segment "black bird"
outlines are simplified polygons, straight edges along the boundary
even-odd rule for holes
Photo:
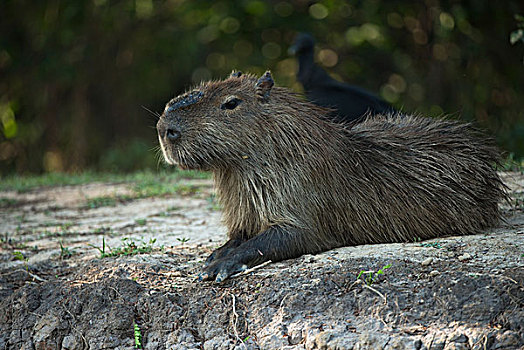
[[[297,56],[299,65],[297,76],[298,81],[303,85],[306,96],[310,101],[320,106],[333,108],[335,111],[332,116],[335,121],[340,122],[361,121],[367,113],[376,114],[390,113],[395,111],[393,107],[379,97],[359,87],[352,85],[340,82],[332,78],[320,67],[314,61],[314,40],[311,35],[304,33],[299,33],[289,51],[293,54]]]

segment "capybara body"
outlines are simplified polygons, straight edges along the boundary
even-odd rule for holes
[[[260,79],[238,73],[225,80],[205,83],[194,90],[170,101],[157,125],[161,147],[166,161],[187,168],[213,171],[218,200],[223,205],[223,216],[230,240],[210,256],[200,278],[221,281],[234,273],[268,260],[276,261],[347,245],[372,243],[405,242],[442,236],[472,234],[496,225],[500,218],[498,202],[505,197],[504,186],[494,168],[499,155],[495,147],[469,125],[449,120],[439,120],[415,116],[386,115],[369,117],[361,123],[351,126],[329,122],[324,117],[329,111],[305,101],[287,89],[274,87],[270,73],[266,72]]]

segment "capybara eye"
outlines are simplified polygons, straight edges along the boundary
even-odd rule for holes
[[[241,100],[237,98],[232,98],[222,104],[220,108],[223,109],[231,110],[235,108],[240,104]]]

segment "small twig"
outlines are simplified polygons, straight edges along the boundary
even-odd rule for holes
[[[514,283],[514,284],[518,284],[518,282],[513,279],[509,277],[504,275],[499,275],[501,276],[496,276],[502,279],[508,280]]]
[[[109,288],[113,290],[117,295],[119,297],[121,298],[119,299],[125,300],[125,298],[123,298],[122,294],[115,288],[111,286]]]
[[[429,345],[429,349],[431,349],[432,346],[436,335],[437,334],[433,333],[433,336]]]
[[[358,279],[356,280],[347,287],[347,290],[351,290],[355,285],[362,282],[362,280]]]
[[[283,308],[283,305],[285,300],[289,295],[289,293],[285,295],[282,299],[280,303],[279,310],[280,312]]]
[[[235,278],[244,275],[248,274],[269,264],[273,262],[270,260],[267,261],[259,265],[255,266],[251,268],[235,274],[229,277],[231,278]]]
[[[26,273],[31,277],[41,282],[48,282],[47,280],[40,277],[26,270],[22,269],[17,269],[11,272],[6,273],[6,274],[18,271],[21,271]]]
[[[238,315],[236,312],[236,299],[235,295],[231,293],[232,299],[232,307],[233,311],[232,315],[234,320],[233,323],[233,330],[235,334],[235,337],[241,342],[245,349],[247,349],[247,348],[244,342],[239,336],[237,329],[237,325]]]
[[[89,281],[87,280],[72,280],[74,281],[69,281],[71,284],[71,286],[75,287],[87,284],[91,284],[96,283],[100,280]]]
[[[279,308],[278,313],[280,317],[280,320],[283,324],[284,314],[284,302],[289,295],[291,293],[287,293],[282,299],[280,303],[280,304]]]
[[[72,322],[68,322],[73,330],[74,331],[80,335],[86,347],[88,346],[88,343],[82,332],[78,331],[78,329],[74,326]],[[64,310],[71,316],[72,320],[72,321],[76,321],[76,318],[67,308],[63,307]]]
[[[384,301],[384,303],[387,303],[387,300],[385,296],[377,290],[374,288],[366,284],[362,285],[366,288],[367,288],[372,291],[379,295]]]
[[[384,303],[387,303],[387,298],[380,292],[374,288],[365,283],[363,280],[359,279],[356,279],[347,289],[347,290],[351,290],[352,287],[359,283],[363,285],[363,287],[367,288],[372,291],[374,292],[381,297],[384,301]]]

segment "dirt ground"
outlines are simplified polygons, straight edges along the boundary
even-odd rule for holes
[[[105,183],[35,189],[24,193],[0,191],[0,349],[134,349],[138,341],[144,349],[518,349],[524,349],[524,174],[503,173],[513,200],[503,206],[506,221],[497,228],[480,235],[442,238],[429,241],[348,247],[268,265],[220,284],[195,281],[203,259],[225,239],[225,229],[220,223],[220,210],[214,201],[211,180],[185,180],[200,189],[196,193],[135,199],[104,201],[99,198],[122,198],[131,191],[129,185]],[[143,253],[127,255],[133,249]]]

